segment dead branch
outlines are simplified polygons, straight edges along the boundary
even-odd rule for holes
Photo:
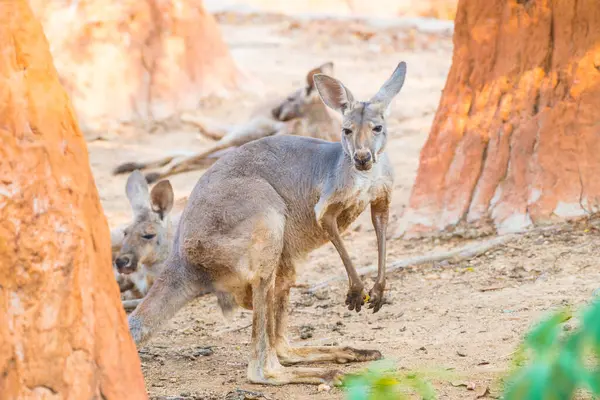
[[[476,257],[492,249],[506,244],[526,234],[551,230],[561,227],[561,224],[537,228],[519,233],[507,234],[495,237],[491,239],[467,245],[457,249],[441,252],[431,252],[424,255],[412,257],[405,259],[396,261],[388,265],[387,271],[392,271],[398,269],[429,263],[444,261],[461,262]],[[329,285],[334,282],[347,280],[347,275],[345,274],[329,278],[311,286],[308,290],[309,293],[313,293],[318,290]],[[360,276],[368,275],[377,272],[377,265],[371,265],[356,270]]]
[[[497,236],[495,238],[467,245],[454,250],[438,252],[431,252],[421,256],[418,256],[396,261],[388,265],[387,270],[392,271],[398,269],[405,268],[412,265],[418,265],[443,261],[449,261],[458,262],[468,260],[478,256],[494,248],[505,245],[510,242],[524,235],[529,234],[548,231],[565,227],[564,223],[559,225],[554,225],[544,226],[526,231]],[[320,289],[330,285],[333,282],[343,281],[348,279],[347,275],[339,275],[314,284],[308,290],[309,293],[313,293]],[[368,275],[377,272],[377,265],[370,265],[366,267],[360,268],[357,271],[360,276]]]
[[[215,336],[219,336],[223,334],[228,333],[237,332],[243,330],[252,326],[252,322],[251,322],[247,324],[239,327],[234,327],[227,329],[221,330],[215,333]]]
[[[518,236],[515,234],[509,234],[496,237],[492,239],[477,243],[461,247],[462,248],[441,252],[433,252],[420,256],[412,257],[405,259],[396,261],[388,265],[387,271],[391,271],[412,266],[435,262],[445,261],[446,260],[456,262],[463,261],[472,258],[515,239]],[[308,290],[311,294],[321,288],[328,286],[333,282],[347,280],[347,275],[338,275],[311,286]],[[360,276],[371,274],[377,272],[377,265],[372,265],[356,270]]]

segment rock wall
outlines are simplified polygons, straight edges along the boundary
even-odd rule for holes
[[[600,184],[597,178],[600,167],[600,14],[597,0],[460,0],[455,23],[453,62],[429,137],[421,153],[419,170],[409,205],[397,234],[421,234],[450,228],[462,223],[485,225],[489,221],[498,232],[519,231],[531,225],[582,216],[600,211]]]
[[[183,111],[196,109],[202,97],[236,88],[240,77],[213,17],[205,10],[201,0],[54,0],[30,0],[33,9],[41,21],[51,46],[51,51],[62,82],[72,100],[83,130],[102,130],[113,123],[146,120],[162,120]]]
[[[60,84],[42,29],[25,0],[0,1],[0,88],[0,222],[0,364],[0,396],[3,400],[46,399],[147,399],[137,351],[129,333],[117,286],[112,273],[108,227],[90,169],[86,145],[77,124],[69,98]]]

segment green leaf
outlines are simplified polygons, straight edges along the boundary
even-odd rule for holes
[[[538,355],[543,355],[552,351],[552,349],[561,330],[561,324],[570,319],[573,315],[566,309],[551,315],[551,317],[540,323],[526,336],[525,343],[529,347]]]

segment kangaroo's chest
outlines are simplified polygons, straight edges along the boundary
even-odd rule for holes
[[[390,194],[393,186],[393,175],[381,166],[376,166],[381,169],[364,173],[355,173],[335,182],[325,182],[319,193],[315,193],[316,202],[311,212],[302,213],[302,218],[289,218],[288,221],[294,221],[289,230],[288,238],[290,242],[297,241],[293,247],[299,249],[304,253],[320,246],[327,242],[330,238],[326,231],[325,226],[327,220],[332,217],[336,219],[338,231],[343,232],[361,215],[370,204]]]
[[[340,210],[337,220],[338,224],[338,228],[342,231],[346,229],[362,214],[372,201],[376,200],[381,194],[384,188],[382,183],[377,179],[371,179],[363,177],[358,177],[349,188],[349,191],[344,201],[339,201],[337,204]]]

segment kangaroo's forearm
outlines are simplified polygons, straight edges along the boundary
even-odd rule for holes
[[[382,284],[385,282],[386,274],[386,233],[389,216],[389,201],[386,197],[386,199],[375,202],[371,205],[371,216],[377,239],[378,251],[378,273],[376,282]]]

